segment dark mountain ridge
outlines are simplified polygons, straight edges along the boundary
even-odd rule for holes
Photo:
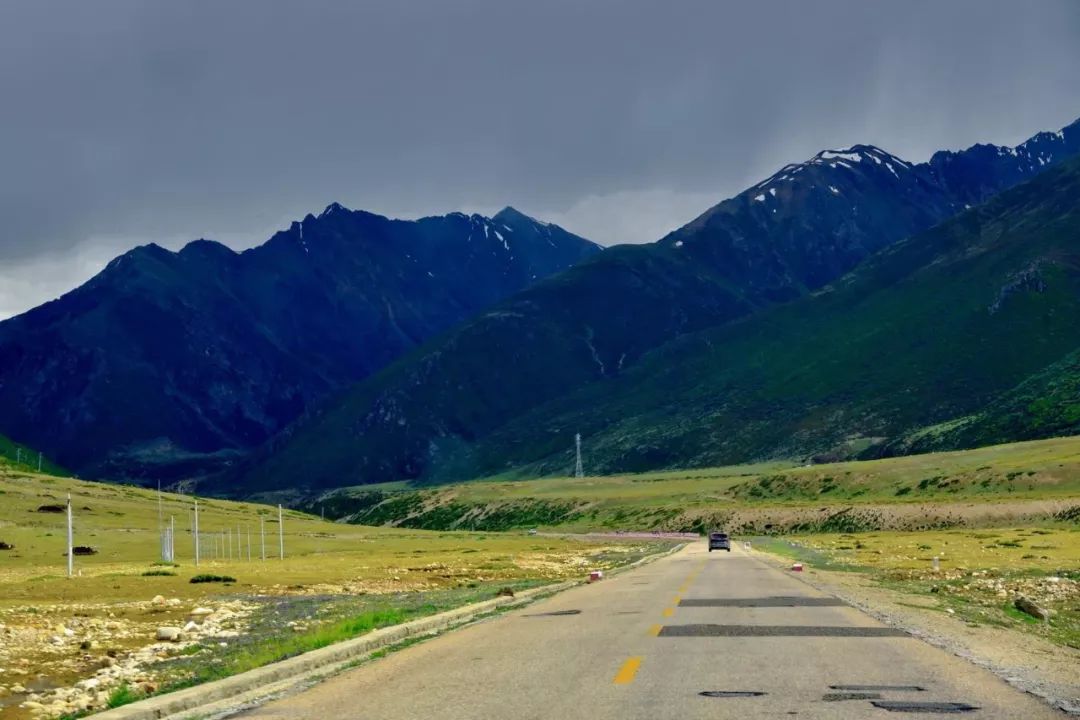
[[[601,249],[596,244],[507,208],[491,218],[459,213],[404,222],[334,204],[276,234],[262,245],[239,253],[213,241],[197,240],[176,253],[151,244],[126,252],[80,288],[0,325],[0,432],[39,448],[77,472],[90,477],[168,479],[199,475],[218,464],[230,462],[295,419],[314,399],[372,373],[420,343],[547,275],[563,270]]]

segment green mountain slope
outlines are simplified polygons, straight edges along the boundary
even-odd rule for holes
[[[938,449],[965,448],[982,446],[1000,442],[1004,439],[1027,439],[1080,434],[1080,351],[1074,351],[1058,362],[1035,374],[993,401],[977,413],[939,425],[919,429],[888,445],[885,451],[890,454],[934,451]]]
[[[767,457],[823,458],[876,454],[891,438],[988,408],[988,414],[966,434],[958,431],[935,448],[964,447],[986,442],[1052,435],[1075,428],[1076,354],[1080,332],[1080,163],[1071,162],[917,237],[892,246],[831,287],[811,297],[722,328],[668,344],[621,377],[544,406],[491,434],[469,450],[471,469],[478,475],[526,466],[533,472],[566,472],[571,433],[582,432],[592,472],[729,463]]]

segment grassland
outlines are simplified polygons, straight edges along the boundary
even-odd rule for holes
[[[334,524],[296,511],[284,511],[285,559],[278,558],[277,509],[262,505],[200,498],[199,522],[202,533],[233,532],[233,557],[210,558],[210,543],[204,539],[202,561],[196,568],[189,530],[193,498],[163,494],[160,515],[177,528],[176,563],[159,562],[159,503],[154,491],[33,474],[6,463],[0,465],[0,540],[8,549],[0,550],[0,669],[0,718],[50,717],[230,674],[392,623],[493,596],[497,593],[585,575],[589,569],[615,567],[661,547],[660,543],[584,540],[505,534],[424,531]],[[92,547],[93,554],[74,557],[76,578],[66,577],[65,518],[51,506],[63,506],[70,492],[74,511],[74,545]],[[200,606],[212,614],[181,643],[155,643],[156,629],[166,626],[183,627]],[[62,689],[92,677],[101,681],[74,700],[56,697]],[[198,575],[223,576],[229,582],[190,582]],[[265,524],[267,560],[261,560],[260,520]],[[252,560],[247,559],[248,529],[251,533]]]
[[[352,488],[309,500],[306,507],[359,522],[436,529],[502,530],[537,526],[567,530],[612,529],[699,531],[721,525],[746,534],[829,530],[912,529],[983,523],[1008,523],[1010,518],[1033,520],[1067,516],[1080,502],[1080,436],[985,447],[973,450],[798,467],[780,463],[598,477],[525,480],[491,479],[438,487],[410,487],[400,483]]]
[[[812,564],[816,568],[848,571],[867,575],[883,587],[901,592],[920,608],[955,615],[973,626],[982,624],[1014,629],[1042,636],[1058,644],[1080,650],[1080,527],[1066,523],[1045,523],[1041,525],[974,530],[956,529],[940,531],[802,535],[757,540],[756,547]],[[1016,608],[1015,599],[1022,595],[1054,614],[1044,623]],[[938,558],[938,570],[933,567],[934,558]]]

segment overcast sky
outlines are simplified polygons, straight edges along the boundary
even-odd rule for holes
[[[238,248],[257,244],[287,223],[334,201],[392,216],[411,217],[461,210],[490,213],[508,204],[605,244],[651,241],[786,163],[806,159],[820,149],[868,141],[916,162],[939,148],[961,148],[978,141],[1014,144],[1041,129],[1056,129],[1080,116],[1080,2],[1069,0],[726,1],[722,0],[403,0],[340,2],[257,0],[154,2],[0,0],[0,317],[23,311],[84,281],[120,251],[151,241],[175,248],[196,237],[211,237]]]

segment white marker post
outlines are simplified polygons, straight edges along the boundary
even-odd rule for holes
[[[260,533],[261,555],[261,560],[264,561],[266,560],[265,527],[265,518],[262,516],[260,516]]]
[[[194,499],[193,533],[195,566],[198,567],[200,562],[200,540],[198,518],[198,506],[197,499]]]
[[[278,505],[279,517],[279,559],[283,560],[285,556],[284,551],[283,519],[282,508],[281,504]]]
[[[73,518],[71,497],[70,492],[67,497],[67,573],[68,577],[73,577]]]

